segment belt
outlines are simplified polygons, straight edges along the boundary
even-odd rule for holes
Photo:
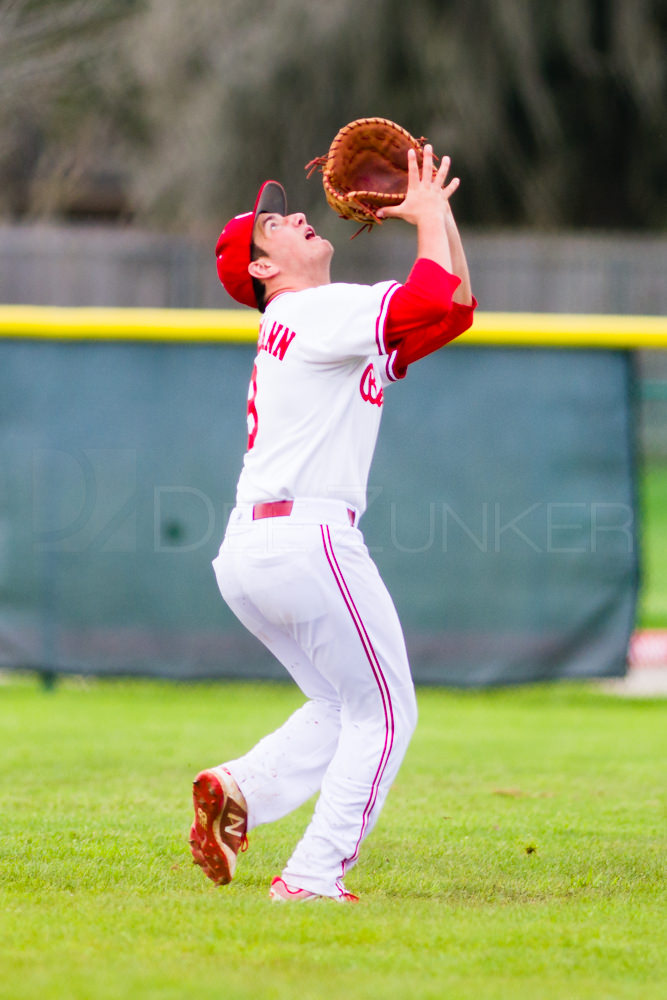
[[[253,520],[278,517],[285,517],[290,516],[294,507],[294,501],[290,500],[282,500],[278,501],[270,501],[255,504],[252,509],[252,516]],[[355,520],[355,512],[352,508],[347,508],[348,517],[351,525],[354,526]]]

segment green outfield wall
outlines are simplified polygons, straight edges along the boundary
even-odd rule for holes
[[[475,327],[457,343],[413,367],[405,380],[389,388],[362,529],[402,618],[416,681],[464,686],[527,682],[545,678],[617,676],[625,673],[627,647],[634,624],[639,577],[638,516],[636,490],[633,348],[667,345],[667,323],[654,317],[591,317],[481,313]],[[284,676],[281,668],[235,620],[219,597],[210,563],[218,548],[231,506],[245,443],[245,405],[258,319],[251,311],[65,309],[0,306],[0,667],[61,673],[157,675],[176,678]]]

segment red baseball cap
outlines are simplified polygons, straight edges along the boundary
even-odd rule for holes
[[[277,213],[285,216],[287,209],[286,193],[281,184],[272,180],[267,180],[262,185],[258,193],[253,211],[239,215],[230,220],[221,232],[216,245],[216,255],[218,275],[227,292],[237,301],[245,305],[258,308],[252,280],[248,270],[251,259],[251,246],[253,229],[257,216],[263,212]]]

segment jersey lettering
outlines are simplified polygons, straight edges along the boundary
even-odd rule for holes
[[[284,360],[287,350],[295,336],[295,332],[283,325],[275,322],[269,327],[267,323],[261,322],[258,343],[258,351],[266,351],[279,360]],[[247,449],[251,449],[255,442],[258,430],[258,415],[256,403],[257,389],[257,364],[255,363],[251,377],[248,394],[247,414],[248,440]]]
[[[383,391],[382,387],[378,385],[375,369],[373,363],[368,364],[361,377],[360,388],[361,395],[364,400],[381,407],[383,404]]]
[[[259,335],[258,346],[258,351],[266,351],[280,360],[284,360],[285,354],[295,335],[295,333],[282,324],[274,322],[269,329],[268,323],[262,322]]]
[[[257,384],[257,367],[255,363],[252,373],[248,393],[247,416],[248,437],[247,448],[249,450],[254,446],[258,428],[258,415],[256,406]]]

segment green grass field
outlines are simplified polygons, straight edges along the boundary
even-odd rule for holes
[[[282,907],[268,902],[267,889],[308,821],[310,805],[275,825],[255,830],[232,885],[216,890],[189,861],[190,783],[197,770],[241,752],[285,718],[301,699],[290,684],[183,685],[152,682],[65,681],[49,692],[33,676],[10,676],[0,688],[0,1000],[199,1000],[204,996],[266,1000],[362,1000],[406,996],[416,1000],[661,1000],[665,993],[665,822],[664,799],[665,701],[619,699],[594,684],[558,684],[490,691],[419,690],[420,724],[383,814],[347,884],[363,898],[356,908],[326,902]],[[667,627],[667,468],[651,465],[642,479],[644,586],[638,624]]]
[[[310,806],[274,825],[255,830],[232,885],[217,890],[189,861],[190,783],[196,770],[244,750],[298,705],[300,694],[288,684],[183,685],[153,682],[67,681],[46,692],[34,677],[15,677],[0,686],[2,733],[0,781],[0,999],[90,1000],[217,997],[298,1000],[400,997],[464,1000],[662,999],[666,975],[664,928],[664,702],[620,699],[591,684],[561,684],[468,693],[421,689],[419,727],[382,816],[347,884],[363,898],[356,908],[324,902],[281,906],[267,901],[268,886],[305,826]]]
[[[667,628],[667,464],[650,463],[643,471],[640,486],[642,518],[641,544],[643,573],[643,583],[638,616],[638,625],[645,627]]]

